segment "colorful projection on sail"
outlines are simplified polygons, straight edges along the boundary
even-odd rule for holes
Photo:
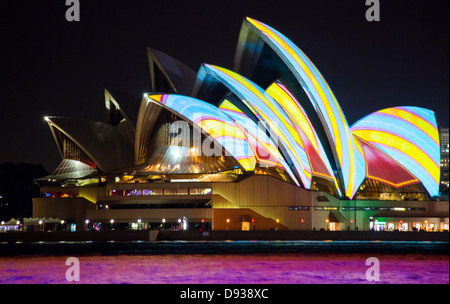
[[[365,177],[366,169],[362,149],[354,139],[350,132],[348,124],[340,106],[330,88],[323,77],[315,66],[303,52],[285,36],[271,27],[251,18],[247,18],[246,21],[253,26],[254,30],[259,31],[260,36],[277,54],[287,66],[299,82],[322,121],[323,126],[327,129],[335,156],[338,167],[342,173],[342,177],[345,188],[346,196],[352,198]]]
[[[234,157],[240,164],[245,171],[252,171],[255,167],[255,156],[245,136],[239,127],[235,124],[231,118],[216,107],[203,101],[190,97],[172,94],[166,94],[162,95],[147,95],[148,101],[156,103],[166,108],[190,123],[192,123],[201,128],[201,130],[207,133],[224,148],[229,155]],[[202,149],[202,153],[210,149],[208,147],[203,147],[206,143],[202,143]],[[221,154],[216,156],[224,156],[220,151],[214,154]]]
[[[357,122],[351,128],[352,133],[362,139],[368,142],[386,154],[400,164],[420,180],[430,195],[433,196],[438,195],[439,189],[440,167],[440,151],[439,136],[434,112],[423,108],[415,107],[395,107],[378,111],[368,115]]]

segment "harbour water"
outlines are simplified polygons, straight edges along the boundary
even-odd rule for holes
[[[4,243],[0,244],[0,284],[63,284],[67,283],[98,284],[133,284],[137,283],[150,284],[327,284],[331,283],[344,284],[386,283],[425,284],[449,284],[449,242],[401,242],[379,241],[240,241],[192,242],[181,241],[177,242],[110,242]],[[69,267],[65,264],[68,257],[76,257],[80,264],[80,282],[70,282],[66,280],[66,273]],[[365,263],[370,256],[379,260],[379,281],[368,281],[366,275],[369,266]]]

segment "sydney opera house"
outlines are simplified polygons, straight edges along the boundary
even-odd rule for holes
[[[239,35],[233,70],[203,63],[197,72],[175,59],[155,49],[147,48],[152,88],[140,101],[105,89],[106,122],[63,117],[45,117],[63,160],[51,175],[38,179],[42,196],[33,200],[33,217],[61,219],[66,227],[73,230],[113,229],[266,230],[280,229],[303,230],[448,230],[448,203],[432,199],[438,195],[440,179],[440,144],[434,111],[412,106],[398,106],[377,111],[364,117],[350,126],[332,90],[317,68],[299,48],[280,32],[257,20],[245,18]]]

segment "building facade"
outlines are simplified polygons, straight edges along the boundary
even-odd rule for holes
[[[289,229],[294,230],[391,230],[410,231],[415,229],[433,231],[448,230],[448,201],[397,201],[375,200],[341,200],[322,191],[309,191],[267,175],[255,175],[239,182],[203,182],[129,183],[115,182],[83,187],[42,186],[43,198],[35,198],[33,214],[37,218],[47,217],[58,218],[64,221],[67,228],[75,223],[77,230],[110,229],[132,229],[255,230]]]

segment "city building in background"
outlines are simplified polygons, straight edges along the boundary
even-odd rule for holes
[[[304,230],[418,230],[437,231],[448,230],[448,202],[436,199],[448,183],[448,129],[438,131],[434,112],[425,108],[402,106],[379,110],[362,118],[350,127],[334,93],[317,68],[301,50],[285,36],[269,26],[250,18],[245,18],[240,32],[233,70],[203,63],[197,73],[179,61],[159,51],[147,48],[153,92],[145,94],[140,101],[105,90],[106,122],[60,117],[45,117],[63,160],[52,174],[37,180],[41,187],[41,196],[33,200],[33,218],[53,218],[55,223],[54,229],[78,230],[145,229],[203,230],[268,230],[281,229]]]
[[[440,192],[442,196],[447,196],[448,201],[449,189],[449,128],[439,128],[440,146],[441,157],[440,170],[441,170],[440,177],[441,175],[440,184]]]

